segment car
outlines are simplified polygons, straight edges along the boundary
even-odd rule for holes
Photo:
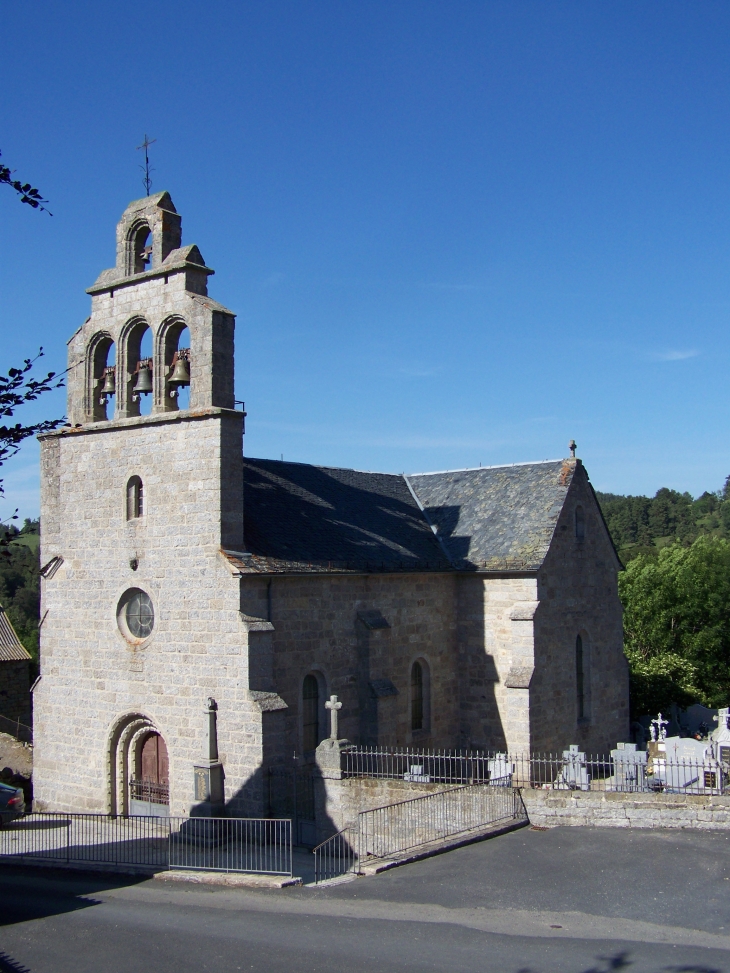
[[[0,827],[24,815],[26,808],[24,794],[22,789],[17,787],[0,782]]]

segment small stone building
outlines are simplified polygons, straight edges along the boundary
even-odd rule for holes
[[[27,728],[31,725],[30,667],[31,657],[20,641],[3,607],[0,605],[0,718],[0,732],[12,730],[8,722],[19,722]]]
[[[207,697],[216,700],[219,752],[225,773],[225,799],[232,813],[265,814],[267,775],[297,753],[306,759],[327,732],[324,701],[333,692],[342,700],[341,735],[361,744],[554,752],[576,742],[584,750],[606,752],[628,734],[628,685],[616,575],[620,566],[582,462],[575,459],[409,476],[361,472],[243,457],[244,416],[234,397],[234,314],[207,295],[208,268],[196,246],[181,246],[181,221],[167,193],[130,203],[117,228],[117,263],[91,286],[92,314],[69,342],[68,426],[42,437],[42,503],[43,613],[40,681],[35,691],[35,795],[44,807],[126,812],[139,800],[165,800],[172,814],[186,813],[195,805],[194,768],[206,755]],[[151,338],[152,354],[141,358],[142,341]]]

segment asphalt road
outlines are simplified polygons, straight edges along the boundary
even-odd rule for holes
[[[633,831],[560,828],[546,832],[524,829],[376,876],[330,887],[258,891],[107,878],[34,869],[0,868],[0,970],[4,973],[227,973],[240,970],[261,973],[391,973],[444,971],[458,973],[602,973],[617,969],[638,973],[730,973],[730,836],[720,832]]]

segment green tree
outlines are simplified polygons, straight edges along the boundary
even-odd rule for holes
[[[619,580],[619,589],[624,607],[625,649],[632,675],[632,708],[635,715],[664,708],[672,701],[685,705],[692,701],[700,701],[709,706],[726,706],[730,695],[730,539],[703,534],[689,548],[676,543],[661,550],[656,557],[640,555],[630,562]]]

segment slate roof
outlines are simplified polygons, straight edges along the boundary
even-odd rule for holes
[[[246,547],[254,556],[259,570],[401,570],[450,569],[449,562],[423,515],[403,476],[356,471],[269,460],[244,459],[244,523]]]
[[[32,658],[20,641],[2,606],[0,606],[0,662],[11,661],[28,661]]]
[[[409,482],[421,501],[426,516],[449,553],[454,567],[461,570],[509,567],[537,570],[545,558],[576,467],[574,462],[561,460],[409,476]]]
[[[537,570],[544,559],[576,467],[575,461],[558,461],[410,476],[374,473],[268,460],[244,459],[244,520],[246,553],[224,552],[238,569],[247,573],[361,571]]]

